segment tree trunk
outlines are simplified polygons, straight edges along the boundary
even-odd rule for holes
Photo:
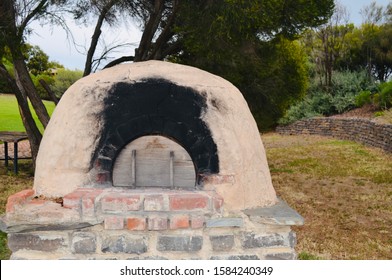
[[[32,115],[30,109],[28,105],[27,98],[19,89],[15,81],[8,72],[3,64],[0,64],[0,73],[7,81],[10,87],[14,92],[18,102],[20,114],[21,114],[22,121],[26,130],[30,144],[32,157],[34,166],[35,164],[41,139],[42,139],[42,135],[37,127]]]
[[[154,36],[159,26],[160,21],[162,16],[162,13],[164,9],[164,0],[154,0],[154,7],[152,11],[150,11],[150,16],[145,26],[139,46],[135,51],[135,57],[134,62],[143,61],[148,60],[147,56],[148,56],[152,42]]]
[[[42,86],[48,94],[51,99],[55,104],[56,105],[58,104],[59,100],[48,84],[44,81],[46,80],[40,79],[39,81]]]
[[[107,15],[110,10],[114,5],[116,1],[110,1],[102,10],[97,21],[91,41],[89,49],[86,58],[85,67],[84,71],[83,76],[84,77],[90,74],[92,70],[92,65],[93,57],[97,47],[100,35],[102,34],[101,28]]]
[[[41,99],[38,94],[27,69],[25,62],[21,57],[17,50],[13,50],[12,52],[15,71],[16,82],[21,92],[30,99],[32,105],[39,119],[44,127],[45,129],[49,121],[50,117]]]

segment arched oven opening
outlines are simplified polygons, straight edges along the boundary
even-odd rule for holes
[[[96,183],[118,186],[146,186],[158,187],[160,182],[162,187],[202,187],[202,178],[208,175],[219,173],[219,163],[217,147],[212,137],[210,129],[204,122],[201,117],[207,105],[204,97],[190,88],[176,85],[168,81],[160,79],[149,79],[135,84],[119,83],[115,85],[105,101],[105,107],[103,119],[103,134],[93,157],[92,167],[97,175]],[[161,137],[153,139],[150,145],[155,141],[164,141],[164,145],[168,145],[173,148],[152,151],[129,148],[138,139],[150,135],[160,135]],[[184,150],[192,161],[185,164],[177,159],[185,156]],[[184,173],[185,178],[194,176],[194,182],[191,183],[188,179],[179,179],[180,173]],[[148,169],[147,164],[160,163],[153,170]],[[189,171],[192,164],[196,173],[192,176]],[[161,174],[161,179],[157,174],[152,175],[156,171]],[[145,159],[155,154],[155,158]],[[144,178],[153,175],[153,179]],[[162,139],[171,139],[169,142]],[[132,168],[132,162],[136,165]],[[173,151],[172,160],[170,155]],[[169,171],[172,165],[173,170]],[[171,140],[173,145],[169,145]]]

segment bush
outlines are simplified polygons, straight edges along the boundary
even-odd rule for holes
[[[286,125],[302,119],[308,119],[314,117],[322,115],[313,109],[312,99],[308,98],[305,98],[304,100],[300,102],[293,106],[288,110],[283,118],[279,119],[278,124],[282,125]]]
[[[368,91],[362,91],[356,96],[355,97],[355,103],[356,107],[361,107],[367,104],[371,104],[372,103],[371,92],[367,90]]]
[[[380,84],[379,103],[380,107],[384,108],[388,108],[392,107],[392,81],[384,83],[381,86]]]
[[[353,72],[346,71],[342,72],[335,72],[331,87],[327,89],[319,84],[316,77],[310,82],[311,86],[305,99],[299,103],[296,104],[288,109],[285,115],[279,122],[279,124],[288,124],[300,119],[309,118],[322,115],[327,116],[347,111],[356,107],[361,103],[366,102],[371,102],[371,92],[376,91],[377,87],[375,83],[368,79],[365,71]]]
[[[69,87],[79,79],[83,76],[83,72],[79,70],[72,70],[60,68],[57,72],[54,78],[54,82],[52,86],[52,90],[53,90],[56,96],[60,98]]]
[[[52,86],[54,82],[54,78],[51,75],[42,73],[42,74],[35,75],[31,74],[31,77],[34,84],[40,97],[45,100],[50,100],[49,94],[47,92],[43,87],[39,81],[42,79],[43,80],[51,87]]]

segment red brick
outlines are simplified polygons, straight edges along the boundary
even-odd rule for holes
[[[164,201],[164,197],[161,195],[149,195],[145,197],[144,202],[144,210],[147,211],[163,211],[168,209],[165,209]]]
[[[104,222],[104,228],[108,230],[112,230],[123,229],[124,227],[124,218],[122,217],[115,216],[111,216],[109,217],[105,217]]]
[[[175,215],[170,218],[170,229],[180,229],[189,228],[190,225],[189,220],[189,216],[187,215]]]
[[[26,189],[28,190],[24,190],[12,195],[7,199],[6,211],[7,213],[11,213],[15,211],[15,208],[16,206],[25,204],[29,198],[31,198],[34,194],[35,193],[34,190],[30,189]]]
[[[208,209],[209,204],[209,200],[208,196],[200,194],[176,194],[170,196],[170,210],[191,210]]]
[[[77,188],[75,191],[68,194],[63,197],[63,206],[64,208],[75,209],[80,209],[81,207],[81,202],[82,198],[86,193],[90,191],[90,189]]]
[[[191,216],[190,223],[191,221],[191,228],[194,229],[199,229],[204,227],[205,220],[204,216]]]
[[[168,221],[167,217],[163,216],[152,216],[148,218],[148,230],[166,230],[168,227]]]
[[[95,216],[95,206],[97,198],[104,191],[100,189],[94,189],[85,194],[82,198],[82,212],[83,216],[87,216],[91,217]]]
[[[141,230],[145,230],[146,228],[146,218],[142,217],[128,217],[127,220],[127,229],[130,230],[137,231]]]
[[[140,195],[133,195],[117,193],[110,193],[112,194],[107,194],[101,201],[102,206],[102,210],[105,212],[121,212],[136,211],[140,210],[141,204],[141,202]]]

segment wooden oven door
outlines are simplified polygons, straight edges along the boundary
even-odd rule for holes
[[[176,142],[166,137],[160,136],[143,136],[131,142],[124,147],[116,159],[113,170],[113,185],[120,187],[152,187],[175,188],[194,188],[196,184],[196,176],[195,167],[191,158],[187,151],[180,145]]]

